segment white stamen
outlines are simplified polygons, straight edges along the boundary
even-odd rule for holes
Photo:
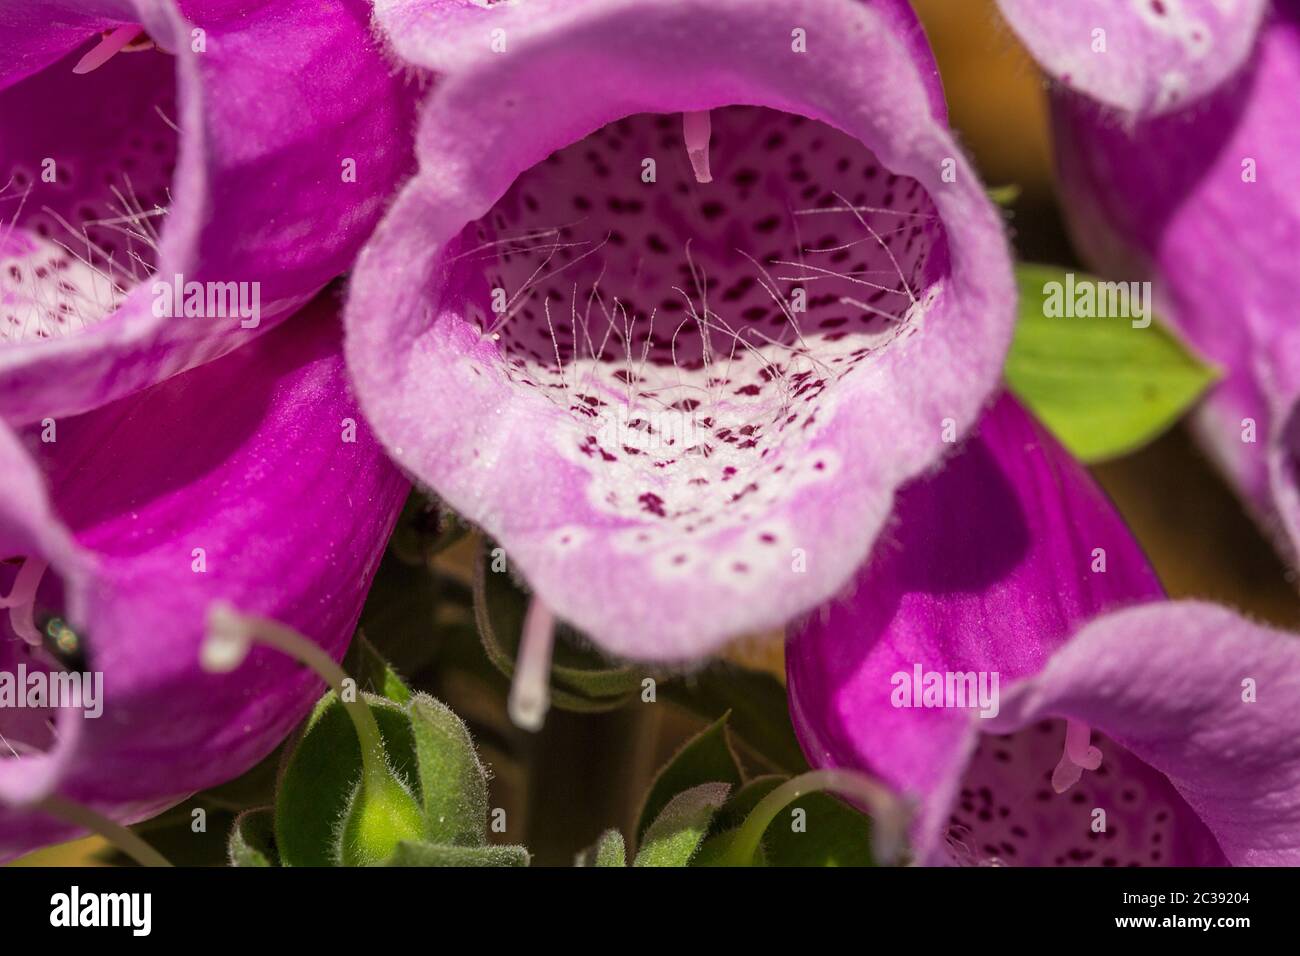
[[[513,723],[520,728],[535,732],[541,729],[549,706],[549,685],[555,626],[556,622],[552,611],[539,597],[533,596],[527,611],[508,702],[508,713]]]
[[[1089,744],[1091,731],[1088,724],[1067,719],[1066,741],[1063,755],[1052,775],[1052,786],[1056,793],[1064,793],[1080,780],[1083,770],[1095,770],[1101,765],[1102,753],[1098,748]]]
[[[0,608],[8,608],[10,623],[16,634],[29,644],[37,647],[42,643],[40,634],[34,624],[34,606],[37,590],[48,565],[46,561],[35,558],[26,558],[14,581],[13,587],[8,595],[0,598]]]
[[[105,35],[98,44],[80,59],[73,69],[73,74],[87,74],[99,68],[135,39],[144,29],[137,25],[126,25],[118,28]]]
[[[711,117],[708,110],[683,113],[683,132],[688,154],[697,182],[702,183],[712,183],[709,148],[711,133]]]

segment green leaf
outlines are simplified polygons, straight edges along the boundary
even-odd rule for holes
[[[361,752],[354,727],[337,695],[329,693],[319,702],[296,743],[286,750],[275,805],[275,839],[283,866],[339,866],[338,829],[350,806],[361,775]],[[377,721],[391,770],[410,787],[418,780],[414,737],[409,716],[397,703],[371,695],[361,695]]]
[[[1015,183],[987,188],[986,193],[991,201],[1000,206],[1007,207],[1013,206],[1022,194],[1022,187]]]
[[[558,708],[580,712],[599,712],[621,707],[639,695],[643,679],[649,675],[645,668],[613,665],[576,631],[562,623],[557,626],[551,673],[551,703]],[[476,561],[474,586],[475,614],[483,647],[491,662],[507,677],[512,676],[529,597],[516,584],[508,572],[492,570],[492,544],[485,540]]]
[[[396,867],[528,867],[531,857],[525,847],[519,846],[487,846],[467,847],[403,841],[398,846],[385,865]]]
[[[707,835],[714,815],[725,802],[730,789],[728,783],[704,783],[678,794],[670,800],[646,831],[633,865],[637,867],[684,867],[688,865]]]
[[[643,840],[649,828],[676,795],[703,783],[721,783],[737,787],[742,781],[742,771],[731,745],[727,724],[729,715],[724,713],[719,719],[686,743],[660,771],[649,790],[641,810],[637,829],[638,841]]]
[[[426,838],[430,843],[477,847],[485,844],[488,807],[487,777],[464,723],[446,705],[421,692],[414,696],[409,706],[416,753],[417,768],[424,805]]]
[[[228,849],[230,864],[236,867],[273,867],[278,865],[274,836],[274,808],[266,807],[243,812],[235,819],[229,838]]]
[[[596,845],[588,850],[580,865],[594,866],[603,868],[614,867],[627,867],[625,840],[619,830],[611,828],[602,833]]]
[[[733,793],[717,815],[713,824],[711,835],[739,827],[749,816],[761,800],[789,778],[781,775],[767,775],[751,779]]]
[[[799,796],[779,812],[764,832],[762,845],[753,865],[821,867],[842,866],[875,866],[871,847],[871,818],[823,791]],[[714,818],[709,837],[692,863],[695,867],[718,865],[740,825],[748,818],[763,798],[788,779],[774,775],[756,778],[734,793]],[[794,810],[803,810],[802,830],[794,829]]]
[[[730,713],[729,729],[772,769],[793,775],[809,769],[790,721],[787,695],[781,683],[769,674],[723,663],[716,663],[695,674],[659,685],[659,693],[666,699],[706,719],[715,720],[723,714]]]
[[[876,865],[871,848],[871,819],[835,797],[825,793],[810,793],[796,799],[780,813],[766,831],[763,842],[765,862],[767,866],[855,867]],[[794,831],[792,814],[797,808],[806,812],[805,829],[801,832]]]
[[[1074,455],[1085,462],[1096,462],[1128,453],[1146,444],[1175,422],[1216,378],[1216,373],[1193,356],[1178,340],[1156,322],[1145,328],[1134,328],[1129,318],[1081,318],[1047,317],[1045,306],[1048,283],[1066,283],[1064,269],[1023,263],[1016,268],[1020,295],[1019,319],[1004,374],[1011,389]],[[1101,280],[1078,273],[1074,282]]]

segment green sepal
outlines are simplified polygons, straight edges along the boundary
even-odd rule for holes
[[[622,833],[613,827],[603,832],[595,844],[589,847],[577,856],[576,865],[580,867],[626,867],[627,863],[625,842]]]
[[[530,855],[526,848],[517,845],[464,847],[412,841],[400,843],[384,865],[395,867],[528,867],[530,862]]]
[[[669,801],[644,833],[633,866],[638,867],[687,867],[708,834],[714,816],[726,801],[731,788],[729,784],[716,782],[698,785],[678,794]]]
[[[487,776],[465,725],[447,706],[426,694],[420,693],[412,697],[409,707],[425,821],[424,834],[426,842],[471,847],[485,845],[488,808]]]
[[[279,865],[274,836],[274,810],[270,806],[245,811],[239,814],[233,823],[228,842],[229,865],[236,867],[273,867]]]
[[[743,777],[742,770],[732,747],[728,727],[729,713],[724,713],[720,718],[684,744],[660,771],[649,789],[638,817],[637,833],[639,845],[651,825],[675,796],[688,789],[704,783],[722,783],[732,787],[739,786]]]
[[[337,695],[330,691],[318,703],[296,741],[285,752],[275,804],[275,838],[283,866],[333,866],[342,863],[340,832],[349,809],[353,807],[362,767],[360,747],[353,724]],[[359,698],[366,703],[378,724],[390,772],[411,792],[418,779],[414,737],[408,713],[401,705],[376,695],[362,694]]]

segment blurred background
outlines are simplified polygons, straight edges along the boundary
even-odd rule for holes
[[[475,551],[472,541],[463,540],[433,559],[443,583],[437,595],[412,584],[410,564],[389,557],[363,624],[368,633],[416,625],[427,633],[432,614],[439,644],[426,655],[395,661],[400,671],[445,700],[468,722],[492,772],[492,806],[506,808],[510,842],[526,842],[537,864],[571,865],[574,851],[591,844],[605,827],[632,828],[641,798],[656,770],[705,720],[696,712],[678,705],[643,707],[635,703],[601,713],[550,712],[544,732],[533,736],[516,731],[504,717],[505,679],[487,665],[460,598],[471,580]],[[1141,451],[1092,469],[1144,546],[1171,597],[1201,597],[1229,604],[1262,621],[1300,630],[1300,604],[1295,581],[1180,425]],[[993,0],[915,0],[941,67],[954,127],[989,188],[1016,186],[1020,193],[1006,208],[1011,235],[1020,259],[1078,267],[1056,204],[1043,82],[1031,60],[999,18]],[[99,865],[114,861],[100,840],[88,839],[34,853],[15,865]],[[731,655],[738,661],[782,677],[780,635],[763,635],[740,644]],[[211,809],[209,863],[224,863],[224,835],[230,824],[222,800],[237,805],[238,794],[216,794],[204,802]],[[166,852],[168,839],[189,839],[189,829],[172,826],[176,819],[189,821],[188,803],[141,832]],[[690,684],[708,691],[710,680],[705,673]],[[257,786],[256,772],[244,783]]]

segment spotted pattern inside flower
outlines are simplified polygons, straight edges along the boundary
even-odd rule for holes
[[[0,346],[55,339],[80,332],[111,315],[132,289],[154,273],[162,223],[172,200],[170,189],[178,152],[173,58],[155,49],[120,53],[90,75],[73,76],[76,53],[0,94],[0,133],[13,133],[0,148]],[[54,130],[32,110],[48,111],[53,103],[67,102],[77,97],[66,127]]]
[[[455,274],[448,287],[464,290],[463,314],[497,344],[501,375],[551,401],[557,410],[554,440],[560,452],[589,474],[588,497],[595,510],[632,522],[615,542],[623,551],[648,553],[663,576],[694,573],[704,553],[683,536],[743,536],[735,554],[775,553],[790,542],[778,510],[800,488],[832,479],[842,461],[818,436],[834,414],[841,381],[865,373],[890,348],[903,348],[943,292],[943,229],[921,183],[890,173],[861,143],[819,122],[762,108],[732,107],[712,111],[711,182],[698,182],[685,145],[682,116],[638,115],[614,122],[525,172],[487,215],[466,227],[449,259]],[[752,566],[739,559],[708,562],[714,572],[739,581],[751,576]]]
[[[945,833],[946,846],[953,862],[963,866],[1032,865],[1117,867],[1215,864],[1217,851],[1212,838],[1165,777],[1104,736],[1094,732],[1091,741],[1102,753],[1102,763],[1063,793],[1056,793],[1051,783],[1065,734],[1065,720],[1046,720],[1009,735],[983,735],[965,775]]]

